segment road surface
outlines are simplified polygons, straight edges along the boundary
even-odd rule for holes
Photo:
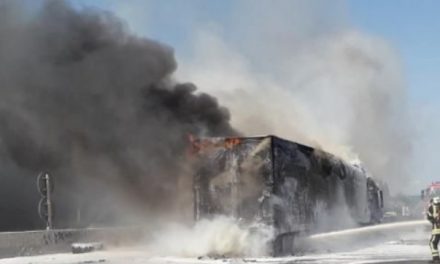
[[[94,264],[98,263],[111,264],[189,264],[243,264],[247,263],[266,264],[285,264],[289,263],[296,264],[340,264],[387,263],[392,264],[403,263],[408,264],[429,263],[430,253],[428,242],[430,234],[429,229],[423,221],[391,224],[358,229],[350,231],[334,232],[323,235],[316,235],[311,242],[319,249],[313,249],[314,253],[310,252],[301,256],[293,256],[277,258],[221,258],[217,259],[205,257],[194,257],[188,258],[164,255],[160,256],[151,254],[146,247],[110,249],[90,253],[76,254],[67,253],[25,257],[8,258],[0,259],[0,264]],[[175,235],[175,243],[182,239]],[[330,249],[329,245],[337,245],[341,246]]]
[[[9,258],[0,260],[0,264],[92,264],[96,263],[113,264],[125,264],[129,263],[138,264],[184,264],[188,263],[201,264],[228,264],[239,263],[276,264],[280,263],[311,264],[321,263],[325,264],[348,263],[387,263],[395,261],[391,263],[428,263],[430,254],[427,244],[422,245],[421,241],[390,241],[365,248],[349,251],[344,251],[336,253],[324,253],[278,258],[241,258],[229,259],[193,258],[165,257],[150,256],[147,251],[141,248],[131,249],[122,249],[96,252],[81,254],[57,254],[28,257]]]

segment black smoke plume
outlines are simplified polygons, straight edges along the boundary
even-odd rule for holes
[[[237,134],[229,123],[229,111],[218,104],[217,100],[208,94],[197,93],[194,84],[178,84],[171,78],[176,67],[172,49],[157,42],[130,34],[123,23],[110,13],[91,9],[76,10],[63,1],[45,1],[37,11],[28,11],[17,1],[0,1],[0,172],[3,180],[0,189],[0,230],[40,228],[43,224],[38,218],[36,208],[39,198],[35,185],[36,174],[46,169],[55,177],[56,223],[59,227],[68,226],[79,220],[83,224],[104,224],[112,222],[122,210],[124,203],[119,204],[119,197],[149,211],[166,210],[175,196],[186,146],[188,134],[212,136]]]

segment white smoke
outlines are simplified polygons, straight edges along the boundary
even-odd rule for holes
[[[197,12],[199,1],[189,1],[175,10],[167,9],[168,15],[186,36],[177,43],[169,43],[185,53],[177,53],[180,65],[178,74],[182,79],[194,81],[202,90],[211,92],[231,110],[233,125],[248,135],[265,134],[274,134],[327,150],[349,160],[361,159],[373,176],[388,181],[393,192],[402,191],[401,181],[409,179],[410,172],[412,147],[415,134],[407,103],[407,93],[399,57],[391,46],[384,40],[365,33],[350,24],[349,6],[346,1],[304,0],[280,0],[274,1],[239,0],[224,4],[223,15],[207,18],[205,11]],[[162,10],[163,6],[158,2],[129,2],[111,1],[111,9],[126,19],[128,24],[140,34],[158,33],[150,28],[155,17],[164,28],[170,24],[162,15],[146,16],[143,10]],[[172,34],[159,34],[164,40],[173,42]],[[184,48],[193,46],[190,52]]]
[[[305,1],[256,1],[241,1],[238,5],[241,20],[234,20],[234,32],[239,31],[244,34],[239,38],[220,25],[205,27],[195,33],[194,54],[186,60],[178,73],[186,79],[191,79],[203,89],[211,92],[231,110],[232,124],[247,135],[272,134],[323,149],[348,160],[361,159],[374,176],[388,181],[393,191],[399,191],[400,181],[409,177],[407,165],[410,157],[412,131],[407,108],[406,93],[399,57],[387,42],[345,25],[337,16],[321,18],[319,6]],[[287,14],[290,9],[302,17],[307,17],[306,22],[292,18]]]
[[[151,242],[149,249],[153,255],[168,256],[193,257],[205,256],[218,257],[261,256],[265,256],[269,254],[270,246],[270,242],[273,238],[273,232],[272,228],[256,223],[250,224],[243,224],[232,218],[224,216],[219,216],[211,220],[202,220],[198,222],[192,227],[184,226],[179,224],[171,225],[157,232]]]

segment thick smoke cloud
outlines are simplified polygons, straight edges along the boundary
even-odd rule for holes
[[[194,56],[184,59],[178,74],[194,81],[202,88],[217,96],[231,110],[232,124],[246,134],[273,134],[325,150],[350,161],[361,160],[364,166],[374,177],[387,182],[393,193],[415,191],[402,183],[412,179],[420,173],[412,163],[412,145],[416,137],[411,119],[403,68],[399,55],[393,47],[383,39],[365,33],[351,25],[345,1],[314,1],[300,0],[258,1],[242,0],[233,2],[230,8],[235,12],[226,23],[222,22],[200,23],[201,27],[193,32]],[[228,30],[228,24],[234,24],[234,30]]]
[[[18,229],[39,227],[42,223],[36,214],[36,207],[39,197],[34,186],[35,176],[42,170],[49,170],[56,179],[57,225],[68,225],[75,221],[95,223],[111,222],[122,215],[128,204],[146,211],[167,209],[176,197],[177,187],[181,182],[182,173],[180,161],[184,157],[188,133],[220,136],[237,134],[229,123],[229,114],[227,109],[220,106],[215,98],[207,94],[197,92],[193,84],[177,84],[171,77],[177,66],[171,49],[157,42],[129,34],[124,24],[110,13],[88,9],[76,11],[63,1],[45,1],[38,11],[29,13],[15,1],[0,1],[0,172],[4,180],[1,185],[2,205],[2,229]]]

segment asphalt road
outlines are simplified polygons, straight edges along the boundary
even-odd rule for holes
[[[427,245],[413,244],[407,244],[403,241],[392,241],[357,250],[329,253],[320,253],[301,256],[296,256],[277,258],[243,258],[223,259],[201,258],[163,257],[152,256],[140,248],[134,249],[122,249],[116,250],[95,252],[82,254],[58,254],[29,257],[8,258],[0,260],[0,264],[94,264],[98,263],[111,264],[185,264],[189,263],[200,264],[243,264],[247,263],[266,264],[316,264],[320,263],[325,264],[342,264],[385,263],[392,264],[403,263],[408,264],[429,263],[430,253]]]
[[[423,221],[398,223],[351,230],[346,230],[313,236],[304,244],[309,251],[301,256],[294,256],[275,258],[220,258],[216,259],[205,257],[198,257],[166,256],[166,253],[154,254],[146,247],[110,249],[88,253],[76,254],[70,253],[0,259],[0,264],[94,264],[98,263],[111,264],[189,264],[243,264],[247,263],[266,264],[376,264],[384,263],[391,264],[403,263],[408,264],[429,263],[430,257],[430,250],[428,244],[430,233]],[[174,236],[172,243],[182,244],[182,237]]]

